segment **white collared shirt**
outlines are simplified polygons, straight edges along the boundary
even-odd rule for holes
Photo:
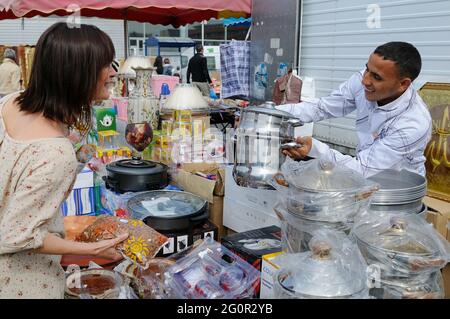
[[[361,82],[364,70],[356,73],[329,96],[318,99],[313,102],[304,102],[296,104],[289,104],[277,106],[276,108],[291,113],[304,122],[315,122],[330,118],[342,117],[356,110],[356,131],[358,138],[358,145],[356,151],[356,157],[349,156],[332,149],[326,144],[314,139],[312,148],[308,156],[320,158],[342,164],[355,170],[367,177],[371,176],[385,169],[394,169],[399,170],[404,169],[418,173],[425,177],[425,161],[424,150],[431,137],[432,127],[432,122],[430,114],[426,105],[411,85],[399,98],[383,106],[378,106],[377,102],[368,101],[365,97],[364,88]]]

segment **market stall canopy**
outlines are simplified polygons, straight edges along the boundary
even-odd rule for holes
[[[121,19],[142,22],[148,22],[153,24],[172,25],[176,27],[213,18],[245,17],[249,17],[251,12],[251,0],[132,0],[19,0],[0,0],[0,19],[11,19],[25,17],[58,15],[60,16],[75,15],[79,12],[80,16],[105,18],[110,19]]]
[[[240,18],[233,17],[229,17],[231,18],[227,18],[223,19],[223,25],[226,27],[235,25],[246,26],[250,26],[252,21],[252,20],[251,16],[250,18],[238,17]]]
[[[173,37],[158,37],[152,36],[145,41],[145,55],[160,55],[161,48],[178,48],[179,52],[183,48],[191,48],[195,47],[196,43],[195,41],[189,38]]]
[[[157,37],[153,36],[149,38],[145,41],[146,46],[173,47],[193,47],[197,44],[196,43],[195,41],[189,38],[166,37]]]

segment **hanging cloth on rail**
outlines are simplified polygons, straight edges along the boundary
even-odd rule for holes
[[[221,98],[226,98],[234,96],[242,96],[246,97],[249,96],[250,86],[250,43],[246,41],[241,41],[233,40],[229,43],[220,45],[221,73],[222,88],[221,93]]]

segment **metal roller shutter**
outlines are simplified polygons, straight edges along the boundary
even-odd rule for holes
[[[57,22],[62,21],[66,21],[68,17],[58,17],[38,17],[23,19],[0,20],[0,44],[5,45],[17,46],[18,45],[35,45],[37,42],[40,36],[48,27]],[[116,57],[120,59],[124,57],[124,28],[122,20],[116,20],[93,18],[81,17],[81,22],[87,24],[91,24],[95,25],[108,34],[111,38],[114,44],[116,52]]]

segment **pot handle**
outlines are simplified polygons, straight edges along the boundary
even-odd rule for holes
[[[115,192],[117,191],[118,181],[115,180],[110,178],[107,176],[103,176],[102,178],[105,183],[106,188],[110,189]]]
[[[283,216],[282,209],[279,203],[277,203],[274,207],[273,209],[276,214],[276,215],[279,219],[279,220],[283,222],[286,221],[285,217]]]
[[[280,149],[283,150],[287,150],[293,148],[300,148],[304,146],[303,144],[299,144],[295,142],[287,142],[289,143],[284,143],[280,145]]]
[[[299,127],[304,125],[304,123],[298,119],[294,118],[296,119],[290,119],[282,121],[281,125],[286,125],[296,128],[294,127]]]
[[[153,183],[147,183],[144,185],[148,188],[147,189],[151,190],[156,189],[162,189],[166,187],[167,185],[163,186],[165,185],[161,182],[155,182]]]
[[[266,180],[269,185],[270,185],[277,190],[282,192],[286,192],[287,193],[289,186],[282,173],[277,173],[271,178],[269,178]]]
[[[373,193],[379,190],[379,186],[377,185],[369,188],[367,188],[361,192],[355,194],[355,199],[358,201],[365,200],[369,198]]]
[[[446,264],[445,260],[439,258],[431,259],[421,258],[417,258],[415,259],[414,259],[409,262],[409,266],[413,271],[417,271],[431,269],[436,268],[434,269],[442,268]]]

